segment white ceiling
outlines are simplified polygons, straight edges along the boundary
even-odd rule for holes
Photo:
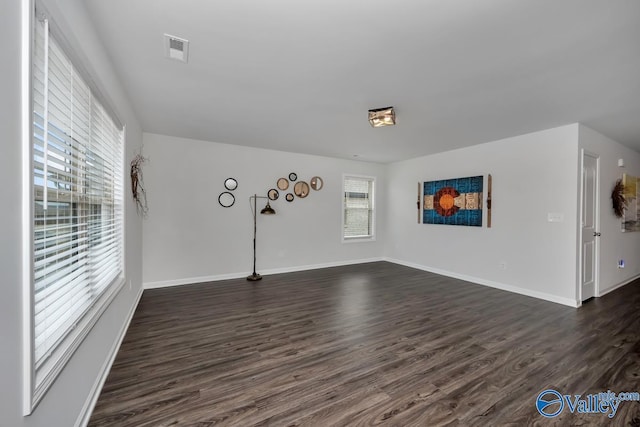
[[[146,132],[287,151],[388,163],[576,122],[580,122],[640,152],[640,1],[636,0],[244,0],[215,1],[211,0],[89,0],[85,1]],[[189,64],[164,58],[164,32],[190,40]],[[374,129],[367,123],[367,109],[395,106],[397,126]]]

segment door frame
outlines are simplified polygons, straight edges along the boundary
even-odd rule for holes
[[[596,230],[600,231],[600,165],[601,159],[599,154],[581,148],[579,162],[580,166],[579,171],[579,194],[578,225],[578,264],[577,286],[578,306],[582,305],[583,300],[582,295],[583,249],[582,251],[583,243],[582,235],[583,229],[583,224],[582,222],[584,206],[584,163],[585,156],[596,158],[595,207],[595,217],[594,221]],[[594,297],[600,297],[599,285],[600,281],[600,238],[594,239],[595,248],[594,273]]]

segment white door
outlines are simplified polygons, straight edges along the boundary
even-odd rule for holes
[[[598,198],[599,162],[597,157],[587,153],[583,153],[582,184],[582,193],[581,222],[582,226],[581,241],[582,248],[581,271],[581,300],[584,301],[595,296],[596,292],[598,276],[598,241],[600,234],[598,230]]]

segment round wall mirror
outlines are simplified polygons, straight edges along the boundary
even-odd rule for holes
[[[273,201],[277,200],[279,197],[279,191],[274,188],[273,188],[268,191],[268,198]]]
[[[223,192],[219,195],[218,200],[220,205],[226,208],[231,207],[235,202],[235,198],[233,194],[229,192]]]
[[[310,184],[311,188],[317,191],[321,190],[323,186],[323,182],[322,178],[318,176],[315,176],[310,180]]]
[[[289,180],[292,181],[292,182],[297,180],[297,174],[293,172],[289,174]]]
[[[289,185],[289,181],[285,178],[279,178],[277,182],[277,186],[280,190],[284,191],[288,189]]]
[[[285,197],[286,201],[288,202],[292,202],[294,199],[294,195],[291,193],[287,193]]]
[[[237,180],[233,178],[227,178],[224,183],[225,188],[228,190],[232,191],[236,189],[238,185]]]
[[[300,181],[295,184],[294,188],[294,192],[297,197],[302,198],[306,198],[310,191],[309,185],[304,181]]]

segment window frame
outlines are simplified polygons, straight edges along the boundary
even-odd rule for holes
[[[376,240],[376,193],[377,189],[375,176],[371,176],[358,174],[352,174],[344,173],[342,177],[341,195],[342,199],[341,208],[341,239],[342,243],[347,243],[370,242]],[[348,179],[355,179],[371,182],[370,205],[370,228],[371,232],[369,235],[351,236],[345,236],[345,217],[347,208],[346,204],[345,189],[345,181]]]
[[[22,292],[23,322],[23,415],[30,415],[54,382],[101,316],[125,285],[126,259],[126,176],[125,172],[126,126],[120,121],[111,105],[96,86],[96,79],[90,74],[59,27],[55,27],[55,18],[42,5],[31,0],[21,0],[22,22],[22,116],[22,209],[23,213],[22,232],[22,263],[23,281]],[[119,177],[119,189],[114,190],[113,209],[115,247],[118,254],[113,279],[109,280],[78,318],[73,321],[73,328],[65,328],[64,337],[50,352],[52,356],[42,362],[40,367],[36,370],[35,297],[35,267],[34,254],[36,234],[35,221],[36,217],[35,160],[34,111],[36,26],[40,16],[45,16],[52,24],[49,32],[74,69],[89,88],[91,95],[119,130],[119,142],[112,158],[116,162],[113,176]],[[94,202],[79,202],[92,208]],[[90,286],[94,288],[97,282],[91,282]]]

